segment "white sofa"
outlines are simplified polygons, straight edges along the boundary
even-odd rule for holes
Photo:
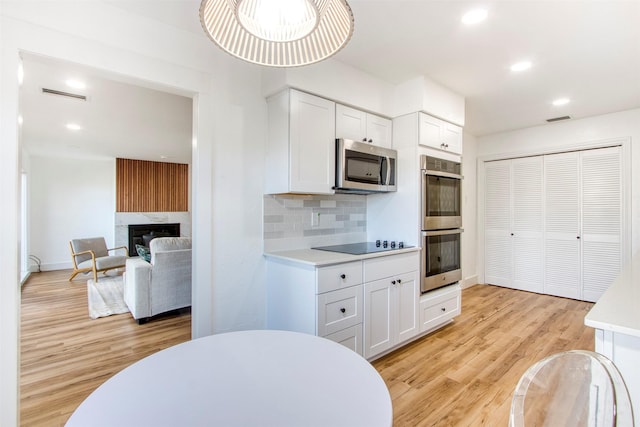
[[[191,293],[192,261],[191,238],[181,237],[161,237],[151,240],[150,245],[151,259],[149,263],[140,257],[126,259],[126,266],[124,284],[124,299],[133,316],[139,323],[143,323],[149,318],[158,314],[177,309],[191,306]]]

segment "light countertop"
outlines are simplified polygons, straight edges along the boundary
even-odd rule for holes
[[[640,337],[640,252],[632,258],[631,262],[627,264],[620,274],[585,317],[585,325],[598,329],[621,333],[633,336]]]
[[[354,255],[313,249],[303,249],[287,251],[271,252],[264,252],[266,259],[284,262],[301,264],[313,267],[319,267],[379,257],[420,251],[421,247],[407,247],[409,248],[398,249],[382,252],[358,255]]]

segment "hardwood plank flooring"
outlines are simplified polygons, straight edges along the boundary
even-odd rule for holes
[[[549,355],[571,349],[594,350],[594,329],[584,326],[584,317],[593,305],[592,303],[530,293],[487,285],[477,285],[462,291],[462,314],[451,324],[384,357],[373,362],[390,389],[394,413],[394,426],[507,426],[512,395],[518,381],[529,366]]]
[[[512,393],[520,377],[528,367],[548,355],[570,349],[594,349],[593,329],[584,326],[583,318],[594,304],[491,286],[475,286],[462,291],[462,314],[451,324],[374,362],[374,367],[379,371],[389,388],[393,402],[394,426],[507,426]],[[96,388],[112,375],[149,354],[190,339],[190,314],[173,315],[138,326],[128,314],[92,320],[87,315],[86,278],[67,282],[69,271],[35,273],[24,286],[22,292],[21,371],[21,425],[26,426],[62,426],[76,407]]]
[[[88,314],[86,283],[89,277],[77,277],[71,282],[67,281],[71,270],[33,273],[22,289],[21,316],[21,344],[20,413],[22,426],[63,426],[76,407],[94,390],[111,376],[133,363],[155,352],[191,339],[191,314],[187,311],[154,319],[143,325],[138,325],[129,313],[92,320]]]

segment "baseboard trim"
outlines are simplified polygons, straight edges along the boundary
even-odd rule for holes
[[[460,282],[462,290],[463,289],[468,288],[477,284],[478,284],[478,276],[476,275],[475,275],[467,277]]]
[[[51,271],[60,270],[73,269],[73,265],[70,261],[69,263],[55,263],[41,264],[40,267],[40,271]],[[35,272],[37,272],[37,266],[32,266],[31,267],[30,271]],[[33,268],[35,267],[35,271]]]

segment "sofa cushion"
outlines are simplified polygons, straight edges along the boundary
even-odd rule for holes
[[[149,248],[142,245],[136,244],[136,251],[139,256],[146,261],[149,262],[151,261],[151,255],[150,250]]]
[[[96,258],[96,269],[100,271],[103,270],[108,269],[125,266],[127,257],[125,256],[108,256]],[[89,260],[78,264],[79,269],[87,268],[91,268],[93,264],[91,260]]]
[[[153,239],[150,243],[150,251],[152,254],[156,252],[163,251],[169,251],[187,249],[191,249],[191,238],[185,237],[160,237]]]

